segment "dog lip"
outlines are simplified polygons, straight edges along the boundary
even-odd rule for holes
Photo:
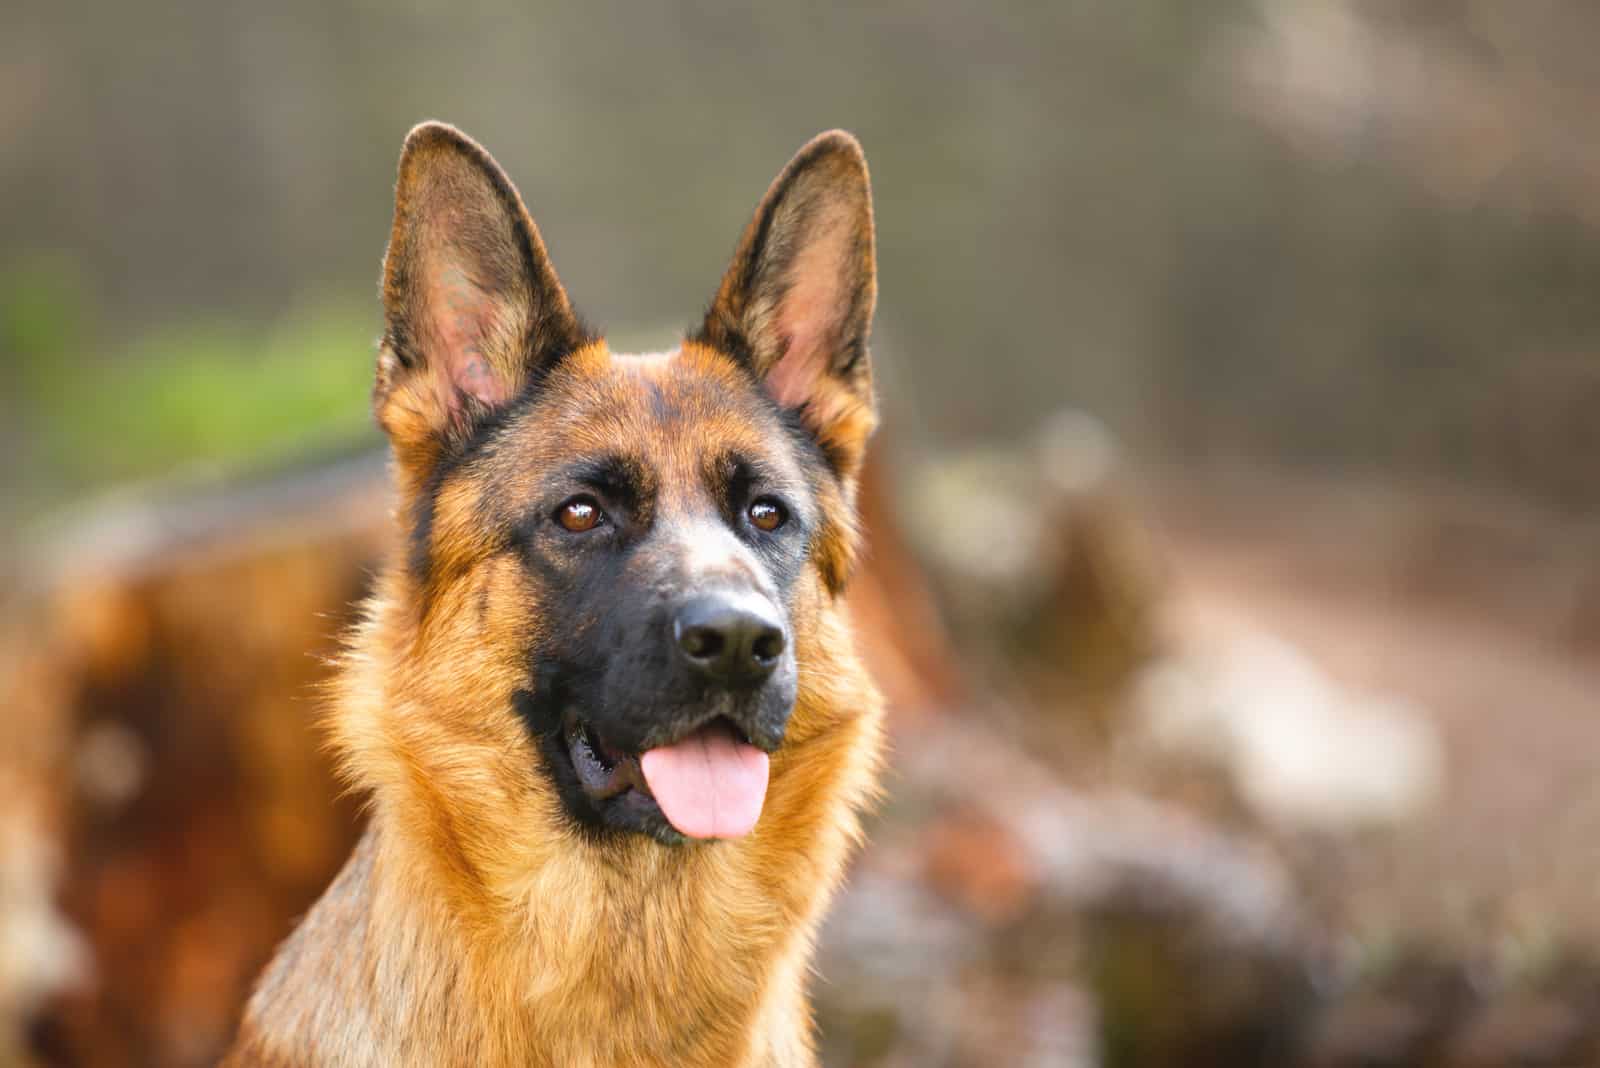
[[[770,754],[780,747],[783,731],[752,731],[733,717],[715,710],[674,725],[669,729],[650,732],[636,749],[625,749],[616,745],[590,720],[574,708],[569,708],[563,718],[563,739],[579,783],[592,799],[601,800],[619,796],[631,789],[647,797],[652,796],[639,764],[639,756],[650,749],[671,745],[718,721],[726,725],[738,740]]]
[[[590,798],[598,801],[620,796],[630,790],[637,790],[648,796],[649,791],[639,766],[637,756],[617,749],[607,744],[602,734],[574,711],[569,711],[564,718],[563,733],[568,755],[581,787]]]
[[[676,723],[667,728],[661,728],[650,731],[642,741],[634,758],[650,749],[672,745],[716,722],[721,722],[729,728],[740,742],[752,745],[770,754],[776,750],[781,742],[782,732],[772,736],[767,732],[752,732],[740,718],[715,708],[699,716]]]

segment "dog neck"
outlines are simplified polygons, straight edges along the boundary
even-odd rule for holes
[[[449,806],[393,781],[375,790],[371,823],[346,867],[269,967],[250,1005],[232,1065],[315,1064],[364,1065],[420,1064],[539,1065],[814,1066],[804,984],[815,930],[857,835],[856,812],[872,786],[880,718],[875,697],[867,709],[836,717],[832,728],[777,755],[761,824],[747,839],[667,847],[639,836],[599,843],[568,833],[530,857],[515,876],[478,870],[464,855]]]

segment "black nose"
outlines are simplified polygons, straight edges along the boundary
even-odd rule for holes
[[[765,680],[772,672],[785,649],[786,639],[781,623],[769,602],[760,596],[716,594],[696,597],[680,607],[674,622],[674,635],[680,655],[693,669],[717,682],[728,685],[752,685]]]

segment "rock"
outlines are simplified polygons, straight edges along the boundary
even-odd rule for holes
[[[1320,670],[1306,653],[1273,636],[1248,631],[1187,643],[1143,670],[1134,691],[1134,736],[1156,752],[1220,767],[1260,820],[1291,829],[1329,831],[1398,824],[1412,818],[1440,792],[1444,763],[1441,743],[1430,720],[1402,700],[1344,688]]]

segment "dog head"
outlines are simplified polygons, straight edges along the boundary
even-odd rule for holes
[[[519,195],[490,155],[452,127],[428,123],[411,132],[401,157],[394,222],[383,273],[384,332],[373,405],[392,446],[407,551],[368,627],[384,644],[382,711],[339,727],[346,750],[381,741],[401,756],[386,766],[444,802],[479,834],[554,821],[604,837],[639,831],[664,843],[748,833],[787,750],[830,729],[828,702],[816,699],[844,641],[832,611],[855,557],[854,488],[875,413],[867,339],[875,298],[872,210],[865,161],[853,137],[834,131],[809,142],[775,180],[745,231],[704,319],[674,351],[643,356],[617,355],[576,316]]]

